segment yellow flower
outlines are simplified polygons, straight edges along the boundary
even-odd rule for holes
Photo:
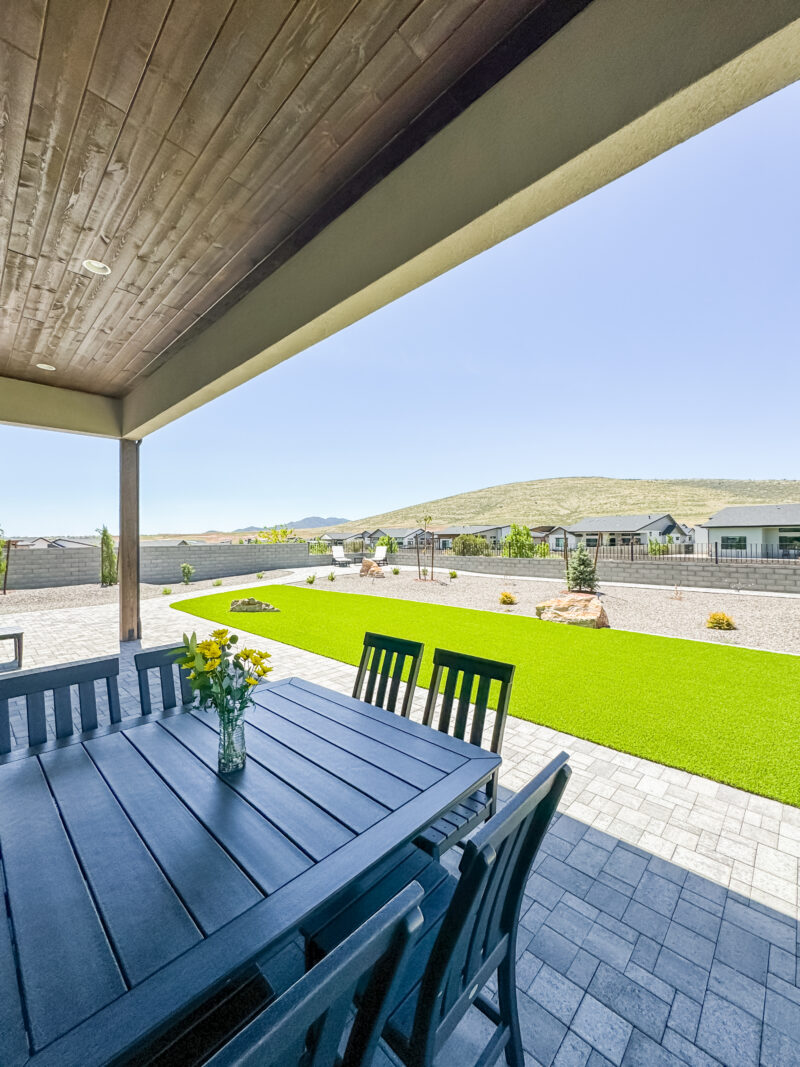
[[[215,641],[223,644],[228,642],[229,632],[226,628],[221,628],[211,633],[211,638]]]
[[[212,672],[218,668],[220,664],[220,659],[215,659],[213,660],[207,660],[205,667],[205,671],[209,673]]]
[[[251,677],[246,679],[246,683],[251,686],[254,686],[258,684],[258,679],[256,678]]]

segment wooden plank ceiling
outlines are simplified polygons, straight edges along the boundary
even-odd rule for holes
[[[124,395],[141,375],[151,372],[175,345],[280,263],[349,202],[372,161],[453,89],[497,44],[548,5],[541,0],[57,0],[2,0],[0,15],[0,375],[115,396]],[[112,269],[108,277],[91,276],[81,265],[85,259],[101,260]],[[54,373],[37,369],[37,363],[52,364]],[[467,105],[450,100],[453,114]]]

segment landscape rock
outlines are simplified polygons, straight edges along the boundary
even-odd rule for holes
[[[230,609],[231,612],[273,612],[280,610],[266,602],[260,601],[253,597],[248,598],[236,599],[231,602]]]
[[[379,577],[383,578],[384,576],[382,569],[380,567],[375,561],[368,558],[364,558],[360,571],[360,576],[369,576],[374,578]]]
[[[589,593],[568,593],[543,602],[536,606],[536,615],[540,620],[557,622],[589,628],[609,628],[610,624],[605,609],[596,595]]]

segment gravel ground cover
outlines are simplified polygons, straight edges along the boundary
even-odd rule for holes
[[[608,585],[599,589],[612,628],[637,632],[800,654],[800,598],[761,596],[722,591],[705,593],[682,591],[680,600],[675,599],[673,590]],[[504,579],[500,577],[460,575],[452,581],[445,575],[434,582],[419,581],[415,570],[403,570],[395,577],[387,567],[385,579],[360,578],[356,570],[337,572],[335,584],[318,578],[313,588],[331,588],[340,591],[500,612],[511,615],[534,616],[536,604],[557,595],[566,587],[550,581]],[[738,628],[733,631],[708,630],[705,625],[709,613],[723,611],[732,617]],[[497,602],[502,591],[509,591],[517,597],[518,603],[506,608]]]
[[[800,751],[800,656],[613,629],[592,630],[541,621],[528,617],[393,597],[341,592],[351,579],[319,586],[272,584],[268,598],[278,609],[277,613],[231,614],[229,593],[204,595],[170,605],[185,613],[353,664],[358,662],[365,630],[409,637],[425,644],[419,684],[429,683],[433,650],[438,646],[516,664],[511,714],[590,741],[793,804],[800,804],[796,754]]]
[[[5,596],[0,594],[0,615],[109,604],[118,603],[118,586],[104,587],[97,584],[43,588],[24,590],[9,590]],[[193,581],[187,588],[180,581],[170,584],[173,596],[201,591],[240,585],[257,581],[256,574],[249,574],[222,578],[220,587],[212,587],[212,579]],[[141,599],[147,599],[164,596],[162,590],[167,586],[142,583],[140,587]],[[272,580],[289,576],[292,572],[288,570],[263,571],[265,578]]]

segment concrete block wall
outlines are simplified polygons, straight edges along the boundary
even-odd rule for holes
[[[309,555],[307,543],[273,545],[210,545],[178,547],[141,546],[141,582],[177,586],[181,581],[180,565],[186,561],[195,567],[194,580],[209,579],[279,569],[316,565],[325,566],[333,562],[330,555]],[[12,549],[9,562],[8,588],[13,590],[100,583],[100,548],[79,549]]]
[[[598,562],[597,573],[600,581],[651,585],[735,589],[800,594],[800,564],[792,562],[760,563],[716,563],[704,560],[662,560],[614,561],[602,560]],[[564,578],[564,558],[530,559],[436,555],[434,564],[437,569],[450,569],[506,576]],[[389,556],[390,561],[398,565],[417,566],[416,552],[403,551]]]

